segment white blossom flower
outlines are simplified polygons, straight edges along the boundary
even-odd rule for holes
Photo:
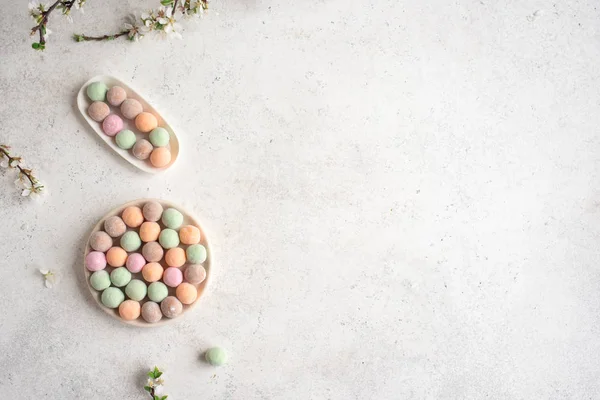
[[[155,387],[155,384],[153,379],[148,379],[147,385],[145,385],[151,388]]]
[[[170,7],[166,8],[168,7],[161,6],[158,10],[156,20],[162,25],[167,25],[169,22],[171,18],[172,14],[172,8]]]
[[[168,24],[167,23],[164,27],[164,32],[166,36],[174,38],[180,39],[183,37],[180,33],[181,28],[180,24],[176,23],[174,19],[171,19]]]
[[[152,14],[150,13],[142,13],[141,16],[141,18],[143,22],[145,27],[150,28],[153,24],[154,18]]]
[[[40,267],[39,271],[43,276],[44,277],[45,285],[47,288],[52,288],[56,282],[56,277],[53,271],[47,269],[41,268]]]
[[[18,179],[14,181],[16,187],[20,189],[32,189],[32,184],[30,180],[24,175],[20,174]]]
[[[29,197],[39,203],[41,203],[46,192],[46,189],[39,189],[35,191],[33,191]]]
[[[158,387],[159,386],[164,384],[164,381],[162,377],[161,378],[157,378],[155,381],[155,383]]]
[[[202,8],[198,9],[194,7],[189,9],[182,13],[185,19],[188,20],[192,20],[199,21],[199,20],[203,13],[203,9]]]
[[[124,23],[124,28],[128,31],[127,35],[130,40],[137,41],[143,36],[140,31],[140,28],[129,23]]]

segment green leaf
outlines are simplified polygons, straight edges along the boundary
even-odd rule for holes
[[[40,44],[40,43],[35,42],[33,43],[32,44],[32,48],[37,50],[38,49],[39,49],[41,45]]]
[[[170,5],[173,4],[173,0],[161,0],[161,4],[164,6]]]
[[[154,395],[154,396],[153,400],[161,400],[159,396],[158,395]]]
[[[158,372],[155,377],[155,379],[157,379],[164,373],[162,372]]]
[[[44,35],[45,36],[47,31],[46,28],[46,26],[45,25],[41,25],[40,30],[41,28],[42,35]]]
[[[154,379],[155,377],[154,378],[154,373],[153,371],[149,371],[147,375],[149,376],[147,377]]]
[[[159,400],[166,400],[168,397],[168,395],[166,395],[160,398],[162,399]]]
[[[151,388],[148,386],[144,386],[144,389],[149,392],[151,392]]]

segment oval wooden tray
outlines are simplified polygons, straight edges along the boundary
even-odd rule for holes
[[[201,225],[193,215],[174,203],[158,199],[153,199],[145,198],[132,201],[122,205],[112,210],[101,218],[90,233],[84,253],[83,264],[83,268],[88,288],[92,296],[101,308],[108,314],[126,324],[144,328],[161,326],[179,320],[183,315],[187,313],[196,305],[203,294],[211,275],[212,267],[212,254],[206,234]],[[85,258],[90,251],[93,251],[89,244],[89,239],[93,233],[102,230],[104,221],[109,217],[117,215],[120,216],[125,208],[131,206],[137,206],[141,208],[147,201],[158,201],[163,207],[163,209],[174,208],[180,211],[184,217],[183,225],[193,225],[199,228],[201,233],[201,238],[200,243],[207,249],[207,256],[206,261],[202,264],[206,271],[206,279],[197,286],[198,296],[192,305],[183,305],[183,311],[178,317],[171,319],[164,317],[157,323],[148,323],[140,317],[133,321],[127,321],[122,319],[119,314],[117,309],[111,309],[104,306],[101,301],[101,293],[92,288],[89,281],[92,272],[87,269],[85,265]],[[141,273],[132,273],[132,279],[139,279],[148,284],[143,278]],[[168,287],[170,296],[175,296],[175,288]],[[113,245],[118,246],[120,238],[113,238]],[[106,269],[109,273],[116,268],[107,265]],[[167,267],[163,258],[159,263],[166,269]],[[142,304],[148,300],[147,295],[140,303]],[[163,230],[165,228],[161,221],[158,222]],[[178,247],[187,248],[187,245],[180,244]],[[128,230],[140,231],[136,228],[128,228]],[[187,264],[180,268],[183,273]],[[137,251],[141,253],[141,249]]]
[[[172,128],[156,109],[149,103],[136,91],[122,81],[114,77],[106,75],[98,75],[87,81],[80,89],[77,96],[77,106],[81,114],[98,136],[116,153],[133,165],[143,171],[150,173],[158,173],[172,166],[178,157],[180,148],[179,139]],[[87,109],[92,102],[87,96],[86,92],[87,86],[94,82],[104,82],[109,88],[113,86],[121,86],[127,93],[127,98],[132,98],[138,100],[142,105],[144,110],[155,115],[158,121],[158,126],[164,128],[168,131],[170,138],[170,142],[168,147],[171,153],[171,161],[167,166],[160,168],[153,167],[149,160],[140,160],[133,156],[130,150],[126,150],[119,148],[116,144],[115,138],[105,134],[102,129],[102,124],[95,121],[88,116]],[[148,134],[144,134],[138,131],[134,122],[123,117],[119,107],[112,106],[107,102],[105,102],[109,107],[112,113],[116,114],[122,118],[124,123],[124,129],[129,129],[135,133],[138,139],[148,139]]]

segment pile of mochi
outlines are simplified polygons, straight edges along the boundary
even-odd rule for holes
[[[173,319],[182,313],[185,305],[189,305],[197,301],[199,285],[206,279],[206,271],[202,264],[207,260],[207,250],[201,243],[201,230],[193,225],[183,225],[184,217],[181,212],[173,208],[163,209],[162,205],[155,201],[148,201],[142,208],[135,206],[126,207],[121,214],[109,217],[103,221],[102,229],[91,234],[89,241],[90,252],[85,256],[85,267],[91,272],[89,283],[92,288],[101,293],[100,300],[105,307],[118,310],[120,317],[126,321],[133,321],[141,317],[150,324],[160,321],[164,317]]]
[[[109,89],[107,85],[101,82],[92,82],[86,89],[87,95],[92,102],[87,111],[90,118],[101,124],[103,132],[110,137],[114,137],[118,147],[125,150],[131,150],[133,156],[140,160],[149,160],[153,167],[162,168],[168,165],[171,161],[171,154],[169,148],[170,135],[166,129],[158,126],[158,120],[152,113],[144,111],[141,103],[137,99],[127,98],[126,90],[119,86],[114,86]],[[135,133],[129,129],[124,129],[124,121],[119,115],[112,113],[110,107],[105,101],[120,110],[123,117],[134,122],[135,127],[142,133],[149,133],[149,140],[137,138]]]

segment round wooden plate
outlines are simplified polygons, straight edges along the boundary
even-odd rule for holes
[[[155,327],[164,325],[170,323],[179,319],[193,308],[197,304],[205,289],[211,275],[212,259],[212,255],[206,235],[206,234],[198,220],[181,207],[170,202],[158,199],[138,199],[122,205],[112,210],[103,217],[94,227],[90,234],[103,230],[103,224],[106,219],[112,216],[121,216],[123,210],[130,206],[137,206],[142,208],[145,203],[149,201],[156,201],[162,205],[163,209],[172,208],[176,209],[182,213],[184,217],[183,225],[193,225],[200,229],[201,236],[200,243],[207,249],[207,258],[202,264],[206,271],[206,279],[197,286],[198,295],[194,303],[187,305],[183,304],[183,311],[178,317],[171,319],[164,317],[158,323],[149,323],[143,320],[141,316],[137,319],[132,321],[123,320],[120,316],[117,309],[110,309],[103,305],[101,301],[101,292],[97,291],[90,285],[89,280],[92,272],[87,269],[85,265],[85,258],[89,252],[94,250],[90,247],[89,238],[85,249],[83,267],[88,288],[93,297],[101,308],[108,314],[126,324],[138,327]],[[148,284],[143,278],[141,272],[137,273],[132,273],[132,279],[139,279]],[[169,296],[175,296],[175,288],[168,287],[169,291]],[[120,238],[113,238],[113,245],[118,247]],[[106,269],[109,273],[116,268],[107,265]],[[162,231],[165,227],[160,220],[158,221]],[[164,258],[159,263],[166,269]],[[149,300],[147,296],[140,303],[142,304]],[[128,228],[127,229],[139,232],[138,228]],[[178,246],[187,249],[187,245],[181,244]],[[188,264],[180,268],[183,272]],[[137,252],[142,252],[140,248]]]

